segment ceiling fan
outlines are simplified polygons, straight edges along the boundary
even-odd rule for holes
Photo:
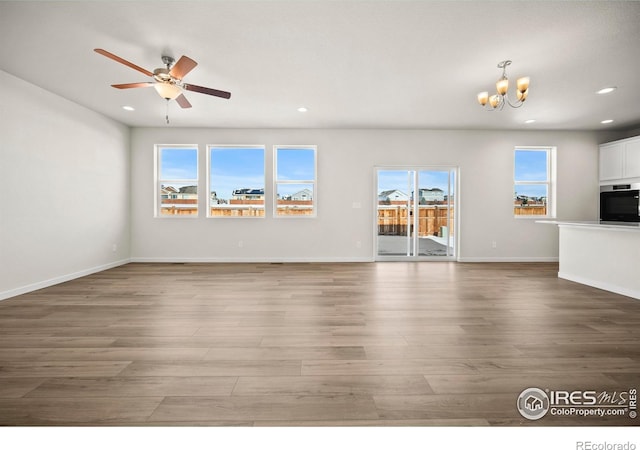
[[[115,61],[125,65],[144,74],[149,77],[152,77],[154,81],[120,84],[113,84],[112,87],[119,89],[123,89],[147,87],[153,86],[160,96],[167,100],[175,99],[181,108],[190,108],[192,106],[183,93],[183,90],[191,91],[223,98],[228,99],[231,97],[231,93],[219,90],[186,83],[182,81],[183,77],[196,67],[197,62],[188,57],[183,55],[177,62],[171,56],[162,56],[162,61],[166,67],[158,68],[151,72],[124,59],[103,49],[97,48],[94,51]]]

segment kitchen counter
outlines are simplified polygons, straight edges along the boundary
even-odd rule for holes
[[[640,300],[640,223],[580,221],[540,220],[536,223],[557,225],[559,229],[559,268],[558,277],[635,298]]]
[[[566,221],[554,220],[548,219],[550,220],[537,220],[536,223],[541,223],[554,224],[560,226],[565,226],[582,227],[602,229],[609,229],[621,231],[633,231],[640,232],[640,222],[617,222],[595,221]]]

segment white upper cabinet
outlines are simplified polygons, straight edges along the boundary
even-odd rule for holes
[[[635,137],[600,145],[599,166],[599,178],[601,182],[605,181],[622,180],[640,177],[640,137]]]
[[[599,165],[600,181],[609,180],[614,180],[623,178],[623,169],[624,147],[624,143],[611,143],[609,144],[604,144],[600,146],[600,159]]]
[[[631,178],[640,177],[640,138],[626,142],[625,147],[624,155],[623,178]]]

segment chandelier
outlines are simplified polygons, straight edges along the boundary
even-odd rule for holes
[[[510,60],[506,60],[499,63],[497,67],[503,70],[502,75],[496,83],[496,87],[497,93],[490,96],[488,92],[480,92],[477,97],[479,103],[489,111],[498,110],[502,110],[505,104],[515,108],[521,107],[528,95],[528,89],[530,80],[529,77],[522,77],[517,79],[516,101],[512,102],[508,95],[509,81],[506,75],[506,68],[513,62]]]

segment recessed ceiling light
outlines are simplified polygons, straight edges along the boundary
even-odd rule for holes
[[[614,86],[610,86],[612,87],[606,87],[596,92],[598,94],[607,94],[612,92],[616,90],[618,88]]]
[[[607,119],[602,121],[601,120],[601,124],[609,124],[615,121],[612,119]]]
[[[526,124],[530,124],[536,122],[536,120],[534,119],[529,119],[524,122]]]
[[[305,107],[300,107],[296,110],[299,112],[306,112],[309,110]]]
[[[126,105],[122,107],[124,110],[129,111],[134,111],[135,109],[135,108],[131,106]]]

